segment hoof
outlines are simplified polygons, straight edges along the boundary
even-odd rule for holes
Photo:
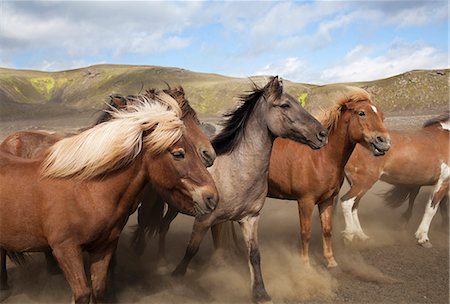
[[[156,274],[161,275],[166,275],[170,273],[169,267],[168,266],[164,264],[165,265],[158,265],[155,270]]]
[[[253,295],[253,302],[256,303],[272,303],[272,299],[265,291],[259,294]]]
[[[172,272],[172,276],[175,277],[183,277],[186,273],[186,269],[185,269],[178,267]]]
[[[422,243],[418,243],[419,245],[425,248],[431,248],[433,247],[430,241],[428,240]]]
[[[333,269],[338,267],[338,265],[336,261],[332,261],[328,262],[327,268],[329,269]]]

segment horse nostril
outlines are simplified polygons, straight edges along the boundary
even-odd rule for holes
[[[206,205],[210,211],[214,210],[216,206],[218,201],[218,197],[217,194],[212,193],[208,192],[204,194],[204,201]]]
[[[381,136],[377,136],[377,138],[376,138],[378,142],[383,143],[385,142],[385,139],[382,137]]]
[[[322,130],[317,134],[317,138],[320,140],[321,140],[325,139],[328,135],[328,131],[326,130]]]
[[[216,157],[214,151],[210,151],[209,149],[204,148],[200,148],[200,153],[201,155],[204,160],[205,165],[208,167],[212,166]]]

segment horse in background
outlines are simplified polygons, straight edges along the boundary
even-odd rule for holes
[[[135,198],[147,182],[151,183],[161,196],[179,204],[179,208],[200,215],[210,212],[218,200],[218,194],[214,182],[198,155],[192,142],[183,135],[184,125],[180,119],[181,111],[175,100],[165,94],[159,94],[156,100],[151,101],[144,97],[145,101],[134,105],[128,106],[126,110],[112,112],[112,119],[74,136],[63,139],[54,144],[44,156],[29,160],[0,151],[0,249],[14,252],[45,251],[51,249],[72,288],[75,303],[88,303],[92,297],[94,302],[103,301],[109,262],[118,242],[119,235],[136,205]],[[91,288],[87,282],[81,251],[87,251],[90,255]]]
[[[431,247],[428,234],[431,221],[441,201],[448,197],[448,192],[450,172],[449,161],[449,111],[426,122],[422,128],[414,131],[390,131],[392,142],[392,147],[383,157],[373,157],[365,147],[358,145],[351,157],[345,169],[346,176],[351,188],[341,199],[345,223],[344,238],[345,242],[352,242],[355,238],[363,241],[370,238],[363,232],[358,216],[358,209],[360,200],[376,181],[380,180],[392,184],[396,187],[385,195],[392,206],[398,205],[409,196],[409,208],[403,216],[407,221],[411,217],[412,207],[421,186],[434,185],[434,190],[426,206],[423,218],[415,234],[418,244],[424,247]],[[444,211],[444,221],[448,221],[448,214]]]
[[[184,257],[174,271],[173,275],[184,275],[191,260],[198,251],[201,242],[208,229],[214,225],[222,222],[231,220],[239,223],[242,229],[246,245],[251,277],[252,296],[254,301],[259,302],[269,301],[270,298],[265,289],[261,269],[260,255],[257,236],[257,230],[260,212],[264,204],[267,191],[267,178],[270,156],[274,139],[278,137],[286,137],[318,149],[325,145],[327,141],[327,130],[315,119],[302,108],[296,99],[284,92],[282,84],[278,77],[273,77],[263,88],[255,87],[250,93],[241,97],[242,103],[237,109],[227,115],[222,129],[212,142],[218,156],[213,166],[209,168],[218,188],[219,194],[219,201],[215,210],[208,215],[195,217],[192,235]],[[141,229],[152,225],[158,227],[162,218],[161,214],[161,220],[152,222],[150,219],[142,217],[143,221],[138,221]],[[143,203],[140,212],[145,208],[154,208]],[[164,201],[159,201],[154,203],[164,206]]]

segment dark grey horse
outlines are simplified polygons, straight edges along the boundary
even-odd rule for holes
[[[265,201],[268,187],[267,182],[268,168],[273,142],[276,137],[282,137],[289,138],[309,146],[314,149],[319,149],[327,143],[327,130],[315,119],[303,109],[295,98],[283,92],[282,84],[278,77],[274,77],[262,88],[255,87],[251,93],[242,97],[242,105],[233,112],[228,114],[223,128],[212,142],[218,156],[213,166],[209,168],[218,188],[220,198],[215,210],[204,216],[197,216],[194,223],[191,239],[183,259],[174,271],[174,275],[181,275],[185,274],[189,262],[196,253],[205,234],[211,226],[228,220],[237,221],[241,226],[247,249],[250,268],[253,299],[258,302],[271,301],[265,289],[261,272],[260,259],[257,236],[257,229],[260,213]],[[167,229],[170,222],[176,216],[176,212],[172,209],[165,220]],[[144,201],[138,216],[142,219],[146,206]],[[143,220],[139,225],[146,225]]]

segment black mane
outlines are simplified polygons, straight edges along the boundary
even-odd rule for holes
[[[438,116],[430,119],[426,121],[423,125],[423,128],[429,127],[429,126],[443,122],[445,122],[449,121],[450,115],[450,111],[448,110],[445,111],[445,112]]]
[[[246,124],[250,115],[255,107],[255,106],[264,93],[264,88],[259,88],[254,83],[254,88],[249,94],[240,96],[240,99],[242,103],[237,109],[224,115],[225,120],[222,122],[223,128],[220,133],[215,136],[211,141],[212,145],[215,150],[217,155],[220,155],[230,153],[236,148],[243,137]]]

